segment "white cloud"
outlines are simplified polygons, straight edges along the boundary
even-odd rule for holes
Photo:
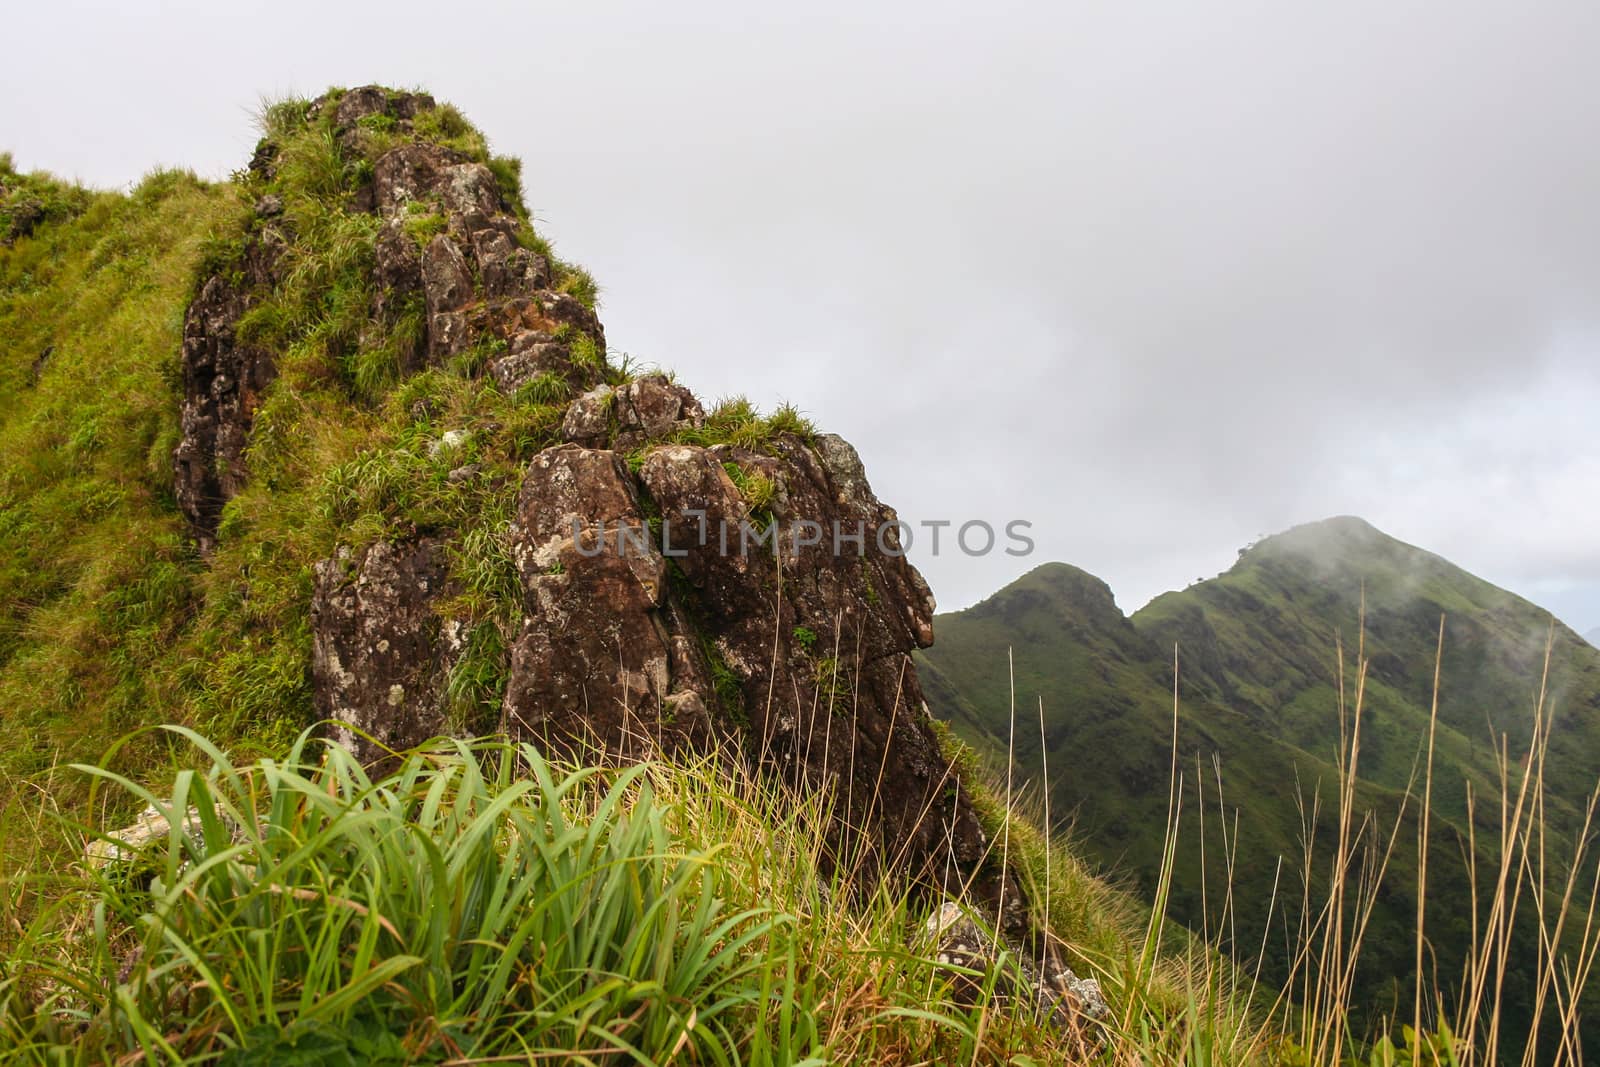
[[[859,444],[879,492],[909,517],[1033,518],[1043,558],[1066,558],[1108,578],[1125,607],[1228,565],[1245,540],[1303,521],[1349,511],[1553,603],[1581,628],[1600,622],[1600,549],[1595,546],[1594,350],[1600,327],[1600,141],[1595,136],[1600,7],[1588,2],[1285,5],[1261,2],[1043,5],[654,5],[630,1],[445,8],[422,4],[198,6],[146,16],[123,5],[34,5],[7,17],[17,48],[0,71],[0,136],[23,162],[119,184],[164,161],[220,174],[243,163],[253,138],[244,114],[261,93],[364,82],[421,83],[462,106],[502,149],[525,157],[529,200],[563,250],[596,270],[614,345],[671,366],[705,394],[746,391],[765,404],[790,398]],[[923,562],[941,600],[956,607],[989,592],[1028,564],[949,557]]]

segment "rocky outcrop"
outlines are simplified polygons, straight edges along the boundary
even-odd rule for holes
[[[513,649],[503,728],[548,744],[584,739],[624,751],[661,738],[698,743],[730,738],[756,762],[797,785],[833,791],[843,824],[870,826],[870,850],[934,879],[967,878],[987,843],[928,724],[910,652],[931,642],[932,596],[900,550],[894,513],[873,496],[855,451],[839,437],[777,435],[767,451],[657,441],[701,420],[699,404],[678,387],[659,379],[634,382],[601,406],[592,393],[573,401],[565,426],[592,445],[608,434],[646,447],[633,475],[618,451],[567,443],[537,456],[523,484],[512,538],[526,595],[524,622]],[[770,497],[754,510],[734,479],[770,485]],[[593,412],[603,407],[610,414],[609,430]]]
[[[445,721],[445,693],[448,676],[465,643],[458,624],[443,622],[433,607],[451,592],[446,554],[438,542],[423,539],[401,545],[380,541],[357,555],[346,549],[316,565],[311,617],[313,637],[312,680],[319,715],[335,725],[333,736],[370,763],[389,751],[410,748],[438,734]]]
[[[1012,933],[1023,926],[1022,894],[987,857],[989,842],[927,715],[910,652],[932,642],[933,596],[903,553],[894,511],[875,498],[857,453],[843,439],[756,422],[714,425],[692,391],[660,374],[630,379],[606,365],[603,328],[591,307],[554,280],[574,277],[542,254],[490,168],[447,145],[406,136],[434,104],[428,98],[367,88],[319,100],[310,111],[351,159],[345,173],[363,176],[334,203],[374,218],[365,345],[404,320],[424,325],[398,359],[401,374],[436,364],[501,392],[523,413],[538,407],[540,435],[514,452],[521,479],[510,524],[491,532],[508,556],[493,623],[504,642],[500,728],[515,739],[622,759],[681,750],[715,751],[801,789],[827,792],[838,828],[835,859],[896,868],[925,883],[1009,902],[1000,925]],[[318,709],[339,739],[369,759],[423,740],[445,729],[447,681],[466,643],[451,613],[453,530],[398,525],[364,548],[345,547],[315,567],[312,680]],[[253,413],[274,372],[273,353],[240,341],[239,321],[262,300],[275,300],[277,250],[292,237],[298,192],[276,177],[286,156],[267,144],[251,163],[261,191],[244,259],[203,284],[186,323],[183,439],[176,454],[182,505],[208,548],[224,502],[242,486]],[[467,463],[445,475],[450,483],[478,476]],[[449,445],[454,450],[479,430],[469,425]]]
[[[711,675],[686,622],[668,602],[668,563],[651,539],[636,485],[617,452],[567,445],[544,451],[533,460],[522,486],[510,539],[524,591],[524,619],[512,646],[503,725],[507,733],[559,745],[579,742],[613,752],[640,754],[685,742],[703,745],[714,734],[705,699]]]
[[[503,353],[488,368],[502,388],[512,390],[549,371],[582,390],[598,384],[605,349],[603,331],[593,311],[569,293],[553,290],[550,265],[542,255],[520,243],[525,232],[489,168],[439,143],[406,141],[384,152],[346,205],[350,211],[375,213],[380,221],[371,261],[371,316],[377,330],[391,328],[410,305],[421,301],[426,329],[415,351],[402,354],[402,374],[457,356],[475,344],[495,344]],[[290,189],[276,189],[279,152],[269,139],[262,141],[250,169],[276,190],[259,198],[241,256],[205,279],[188,311],[184,326],[182,435],[173,457],[177,500],[204,552],[213,547],[222,508],[248,481],[245,448],[263,392],[278,373],[274,351],[239,340],[238,326],[246,311],[275,296],[278,258],[294,237],[283,217]],[[334,139],[355,159],[365,149],[372,120],[379,119],[394,133],[410,134],[419,115],[436,107],[430,96],[362,87],[312,103],[309,120],[332,106]],[[435,221],[438,232],[420,246],[409,225],[420,219]],[[572,357],[578,339],[585,339],[593,358],[585,365]]]

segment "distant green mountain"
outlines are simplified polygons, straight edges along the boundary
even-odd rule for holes
[[[1217,922],[1224,879],[1215,766],[1219,766],[1228,818],[1239,812],[1234,897],[1240,951],[1252,955],[1261,942],[1279,857],[1284,860],[1273,936],[1266,939],[1267,973],[1284,970],[1283,903],[1291,926],[1299,917],[1303,814],[1322,796],[1316,840],[1332,841],[1339,721],[1340,649],[1349,704],[1353,702],[1358,654],[1368,661],[1356,805],[1391,827],[1425,749],[1441,616],[1444,620],[1428,895],[1435,904],[1428,925],[1443,973],[1455,973],[1470,938],[1470,894],[1466,873],[1468,784],[1476,800],[1479,878],[1498,854],[1496,737],[1503,736],[1514,769],[1528,750],[1547,641],[1552,645],[1547,689],[1554,719],[1546,767],[1549,825],[1573,833],[1600,771],[1600,652],[1541,608],[1348,516],[1301,526],[1248,547],[1226,574],[1159,597],[1129,619],[1104,582],[1070,565],[1047,563],[970,609],[936,617],[934,646],[923,654],[923,678],[933,711],[998,761],[1005,757],[1015,676],[1017,767],[1036,789],[1042,767],[1038,702],[1043,700],[1053,818],[1068,820],[1087,851],[1148,889],[1159,871],[1167,806],[1176,655],[1185,800],[1172,913],[1194,926]],[[1375,908],[1360,982],[1378,1008],[1406,996],[1415,914],[1416,828],[1406,822],[1391,864],[1389,887]],[[1196,776],[1202,777],[1208,861],[1203,884]],[[1512,999],[1533,995],[1514,981],[1536,954],[1511,962]]]

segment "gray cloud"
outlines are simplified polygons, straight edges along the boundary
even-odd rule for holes
[[[525,161],[530,203],[560,246],[596,271],[614,346],[674,368],[700,391],[792,400],[860,446],[879,492],[909,518],[1031,518],[1040,547],[1036,559],[921,559],[943,603],[960,607],[1043,558],[1066,558],[1108,578],[1125,607],[1226,566],[1244,541],[1298,522],[1350,511],[1561,610],[1579,630],[1600,624],[1600,557],[1594,401],[1600,398],[1600,138],[1595,138],[1600,7],[1590,3],[1365,2],[1307,6],[1235,1],[1195,4],[815,5],[763,12],[746,5],[518,4],[450,14],[435,5],[198,7],[150,17],[117,7],[31,9],[9,16],[22,48],[0,73],[0,138],[23,162],[118,185],[163,162],[220,174],[242,163],[253,139],[244,115],[261,94],[371,81],[427,84]]]

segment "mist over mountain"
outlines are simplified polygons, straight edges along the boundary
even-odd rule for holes
[[[1528,754],[1542,689],[1550,745],[1544,764],[1551,826],[1575,833],[1600,768],[1600,651],[1542,609],[1357,518],[1341,517],[1294,528],[1246,547],[1226,574],[1159,597],[1127,618],[1104,582],[1068,564],[1045,564],[968,610],[935,617],[935,644],[920,655],[934,712],[998,760],[1010,746],[1033,789],[1042,789],[1045,751],[1052,812],[1095,857],[1151,888],[1161,867],[1176,689],[1187,835],[1179,838],[1174,911],[1195,927],[1218,926],[1226,847],[1219,815],[1226,812],[1228,840],[1252,862],[1232,872],[1240,940],[1265,944],[1269,971],[1281,967],[1286,902],[1298,900],[1306,824],[1315,809],[1318,857],[1331,839],[1330,813],[1341,750],[1348,756],[1360,694],[1357,804],[1384,827],[1401,818],[1402,840],[1415,841],[1419,767],[1426,751],[1437,653],[1438,705],[1430,840],[1435,840],[1429,899],[1448,902],[1429,930],[1442,965],[1459,966],[1471,911],[1467,867],[1457,858],[1474,850],[1480,878],[1499,855],[1483,810],[1499,792],[1502,750],[1514,775]],[[1372,916],[1374,950],[1361,971],[1361,984],[1373,1010],[1410,992],[1392,976],[1408,972],[1417,858],[1398,848],[1389,862],[1396,890],[1378,903]],[[1289,889],[1268,920],[1275,882]],[[1521,982],[1517,996],[1532,998],[1532,981]],[[1476,800],[1475,825],[1468,818],[1468,791]]]

